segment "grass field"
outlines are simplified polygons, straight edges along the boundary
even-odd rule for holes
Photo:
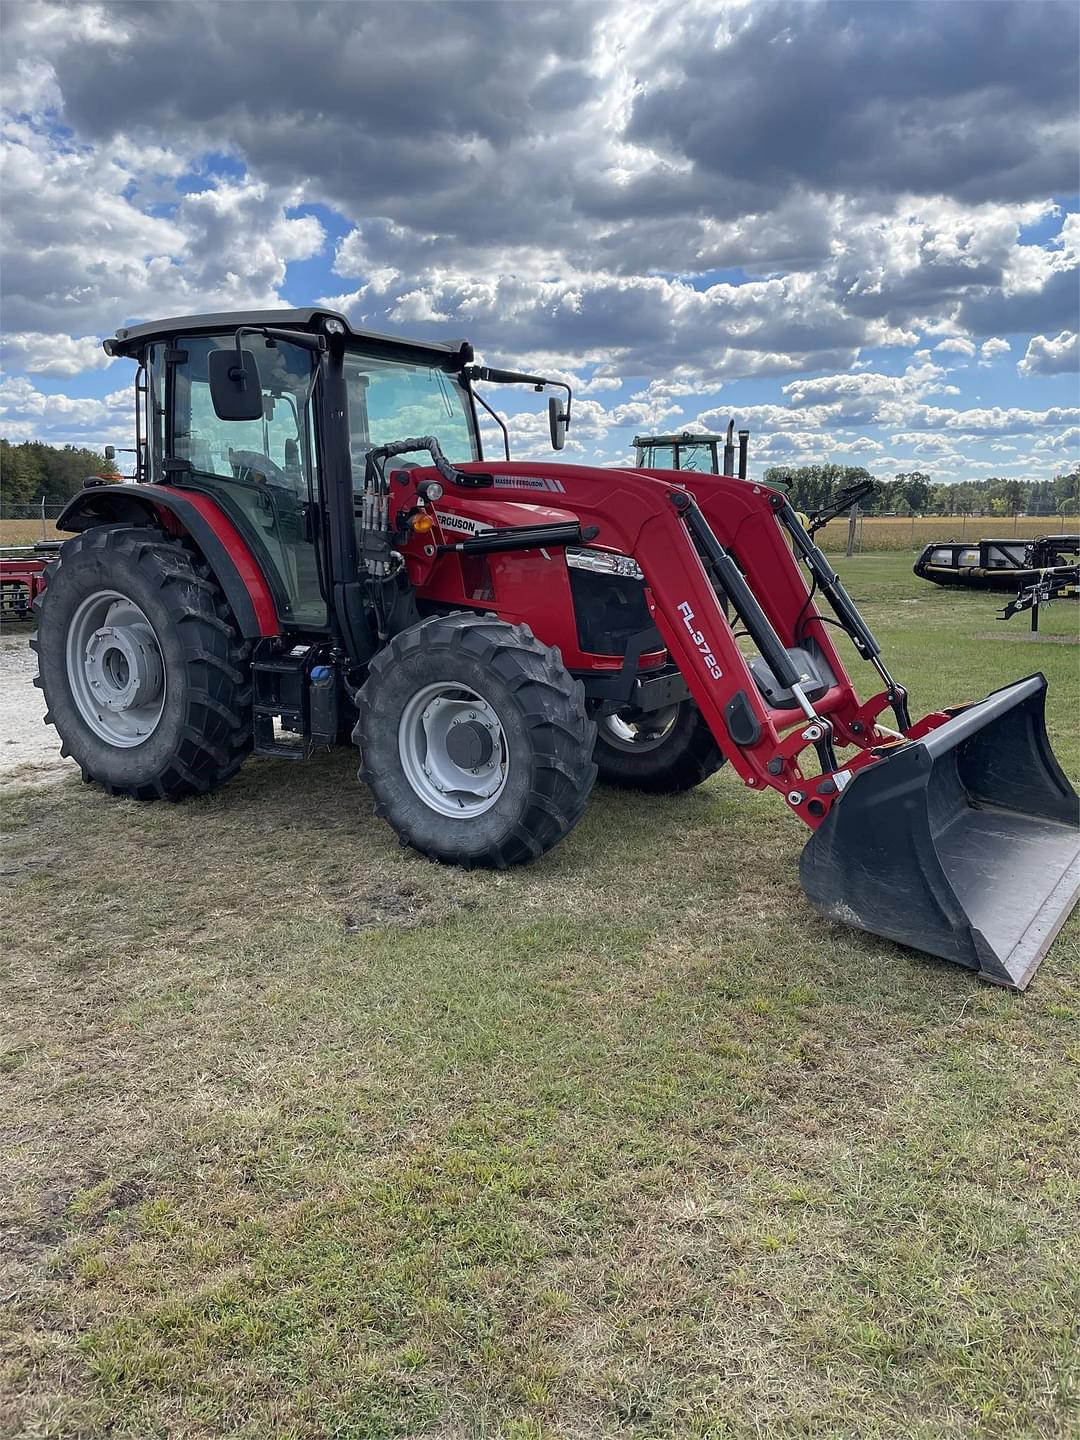
[[[44,539],[68,538],[60,533],[51,519],[46,519],[43,526],[41,519],[17,520],[0,517],[0,548],[7,546],[31,546]]]
[[[396,845],[341,752],[309,766],[256,760],[219,794],[174,808],[117,801],[75,781],[7,795],[1,1061],[6,1209],[0,1256],[8,1329],[2,1348],[1,1434],[87,1437],[266,1437],[719,1440],[723,1437],[1064,1437],[1077,1435],[1080,1266],[1080,927],[1071,920],[1023,997],[979,985],[965,972],[821,921],[800,894],[795,864],[805,833],[772,797],[750,795],[725,771],[682,799],[597,792],[584,822],[560,848],[526,871],[476,875],[438,868]],[[1049,675],[1052,742],[1071,777],[1080,778],[1076,605],[1054,605],[1034,641],[1023,618],[999,625],[994,596],[947,593],[917,581],[902,556],[859,558],[840,567],[922,713],[1041,668]]]

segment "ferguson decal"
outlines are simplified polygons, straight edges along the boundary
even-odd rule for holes
[[[451,512],[447,512],[436,510],[435,515],[442,527],[462,531],[471,535],[476,535],[490,531],[495,528],[489,524]]]
[[[684,624],[694,644],[701,653],[712,677],[716,680],[722,679],[723,673],[712,650],[711,644],[706,639],[703,633],[694,626],[695,613],[688,602],[681,602],[677,608],[683,617]]]

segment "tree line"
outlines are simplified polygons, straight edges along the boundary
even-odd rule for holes
[[[1046,481],[1024,481],[995,477],[958,483],[935,483],[930,475],[920,471],[900,473],[890,480],[875,480],[876,490],[859,504],[864,514],[969,514],[974,516],[1053,515],[1077,515],[1080,490],[1080,466]],[[89,475],[119,477],[117,465],[94,449],[73,446],[55,447],[36,440],[14,444],[0,438],[0,503],[5,514],[21,506],[62,502],[78,491]],[[844,486],[873,477],[865,467],[818,464],[796,467],[773,466],[764,472],[765,484],[784,486],[797,510],[809,511],[821,508]]]
[[[38,505],[43,498],[47,505],[65,501],[78,491],[88,476],[97,475],[119,478],[117,465],[95,450],[76,446],[55,447],[39,441],[27,441],[16,444],[0,438],[0,503],[4,514],[28,505]]]
[[[785,488],[795,508],[805,512],[820,509],[843,487],[867,479],[875,479],[875,490],[859,504],[861,514],[1011,516],[1024,514],[1036,516],[1077,515],[1080,490],[1080,466],[1047,481],[1026,481],[993,477],[965,482],[935,483],[930,475],[920,471],[900,473],[890,480],[877,480],[866,468],[835,465],[829,463],[795,467],[773,466],[764,471],[764,483]]]

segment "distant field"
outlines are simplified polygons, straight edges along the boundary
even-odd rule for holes
[[[977,539],[988,536],[1029,538],[1076,528],[1076,517],[1044,516],[1040,517],[944,516],[908,518],[868,516],[859,518],[856,549],[865,552],[915,551],[934,541]],[[832,522],[817,533],[818,542],[828,551],[845,551],[849,523],[846,517]]]
[[[0,548],[12,546],[29,546],[40,540],[62,538],[53,521],[49,518],[43,523],[40,519],[20,520],[0,518]]]

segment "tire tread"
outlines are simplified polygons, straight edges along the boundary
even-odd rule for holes
[[[377,814],[390,821],[404,844],[417,844],[406,828],[394,824],[394,795],[366,757],[365,737],[385,722],[379,711],[380,689],[393,668],[418,651],[437,653],[461,651],[471,660],[491,669],[514,696],[533,742],[534,783],[518,819],[499,840],[467,852],[453,846],[424,845],[425,853],[466,868],[485,867],[500,869],[533,860],[557,844],[580,820],[598,771],[593,756],[596,728],[586,711],[584,686],[564,669],[559,652],[542,644],[524,624],[511,625],[494,616],[460,611],[448,616],[432,616],[394,638],[371,662],[368,678],[357,697],[358,718],[352,737],[361,750],[360,778],[374,793]]]
[[[106,525],[84,532],[65,543],[61,557],[46,568],[46,586],[33,603],[39,628],[48,623],[49,579],[61,565],[70,565],[83,553],[94,553],[99,564],[108,551],[108,565],[121,571],[125,565],[137,567],[146,581],[162,590],[182,649],[187,677],[185,716],[180,732],[179,753],[169,758],[156,776],[120,783],[95,772],[93,761],[79,760],[84,780],[95,780],[112,794],[125,794],[140,800],[178,800],[193,794],[204,794],[231,779],[252,747],[251,689],[248,680],[250,645],[240,636],[222,592],[203,560],[183,540],[151,527]],[[61,753],[70,752],[71,737],[62,737]],[[45,720],[53,725],[55,704],[50,704]],[[46,689],[42,672],[33,681],[38,688]],[[30,645],[39,652],[36,639]]]

